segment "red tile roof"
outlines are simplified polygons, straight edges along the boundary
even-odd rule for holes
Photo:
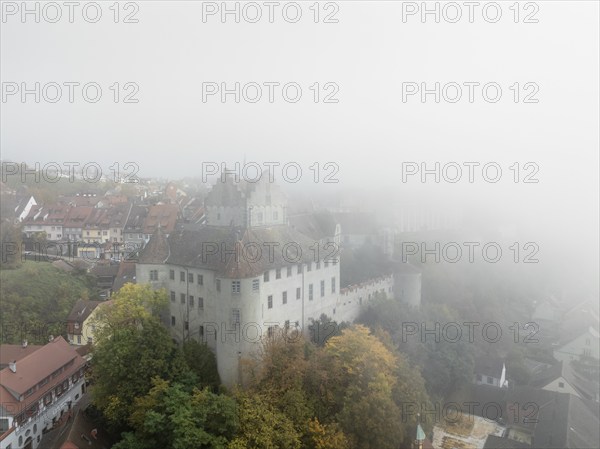
[[[43,346],[37,345],[28,345],[24,348],[22,345],[2,344],[0,347],[0,369],[6,367],[10,362],[14,361],[18,361],[41,348]]]
[[[16,362],[16,373],[8,367],[0,371],[0,404],[16,404],[20,407],[24,407],[38,400],[48,391],[58,385],[82,367],[86,362],[61,336]],[[37,389],[23,401],[16,399],[11,392],[22,395],[61,368],[69,362],[73,362],[56,377],[51,379],[42,387]]]
[[[144,234],[153,234],[156,230],[159,224],[165,234],[171,234],[175,228],[179,210],[178,206],[174,204],[162,204],[160,205],[154,205],[149,208],[147,217],[144,222],[143,231]]]

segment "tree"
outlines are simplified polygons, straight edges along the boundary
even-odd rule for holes
[[[126,328],[140,327],[144,322],[152,321],[159,322],[159,315],[166,307],[168,303],[168,298],[165,290],[155,290],[149,285],[126,283],[113,298],[109,306],[103,307],[99,309],[95,316],[94,323],[96,326],[96,340],[100,341],[111,337],[114,333]]]
[[[167,380],[189,380],[189,369],[185,363],[182,353],[172,340],[167,329],[162,326],[157,315],[166,302],[166,293],[162,291],[154,291],[148,286],[136,284],[126,284],[115,297],[111,303],[102,307],[96,316],[97,336],[93,350],[92,371],[94,384],[92,391],[94,403],[113,427],[121,429],[134,410],[134,399],[146,394],[152,386],[152,379],[156,377]]]
[[[400,410],[392,398],[392,392],[397,382],[395,376],[398,362],[396,356],[376,337],[370,334],[368,329],[361,325],[356,325],[342,331],[342,335],[330,338],[324,349],[333,357],[334,363],[331,368],[341,380],[336,396],[343,405],[338,417],[344,433],[350,437],[354,447],[362,449],[394,449],[403,437],[402,432],[398,425],[400,421]]]
[[[237,399],[239,406],[239,412],[240,428],[238,433],[229,445],[227,449],[299,449],[301,445],[301,436],[294,427],[293,423],[286,415],[275,408],[266,400],[258,394],[239,393]]]
[[[220,385],[220,379],[217,368],[216,358],[214,354],[205,343],[200,343],[194,340],[189,340],[184,342],[182,347],[185,360],[191,371],[197,376],[198,384],[199,388],[208,387],[214,390]]]
[[[320,346],[324,346],[327,341],[330,337],[341,335],[341,331],[349,326],[349,323],[343,322],[339,324],[331,319],[326,314],[322,314],[318,320],[310,319],[310,323],[308,329],[311,337],[311,341]]]
[[[139,326],[131,326],[113,330],[111,337],[100,340],[94,345],[92,363],[92,396],[94,403],[113,427],[117,429],[122,429],[128,418],[135,410],[134,401],[148,392],[152,385],[152,379],[156,377],[167,380],[181,379],[185,377],[188,369],[178,348],[172,341],[167,330],[156,320],[147,320]]]
[[[344,449],[348,448],[350,443],[347,437],[341,430],[337,423],[329,424],[322,424],[315,418],[310,421],[308,425],[308,433],[309,439],[305,446],[311,449]]]
[[[22,236],[20,227],[6,220],[0,220],[0,236],[1,248],[0,269],[14,269],[19,268],[22,264]]]
[[[214,394],[207,389],[201,390],[195,389],[191,392],[187,392],[184,386],[176,383],[172,384],[160,378],[153,378],[153,385],[148,394],[135,400],[135,407],[129,421],[134,430],[125,434],[123,440],[113,447],[117,449],[134,449],[138,448],[153,449],[178,449],[199,448],[224,449],[232,438],[238,428],[237,409],[234,399],[223,395]]]

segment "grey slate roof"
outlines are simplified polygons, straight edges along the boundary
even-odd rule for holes
[[[215,271],[218,276],[229,278],[244,278],[255,277],[271,269],[317,260],[314,249],[315,242],[292,228],[285,225],[277,226],[249,228],[237,228],[213,226],[203,226],[196,230],[183,230],[171,234],[167,240],[153,237],[140,254],[139,263],[161,263],[167,253],[165,243],[168,243],[169,253],[165,263],[182,266],[199,268]],[[321,248],[320,257],[322,260],[328,253]]]

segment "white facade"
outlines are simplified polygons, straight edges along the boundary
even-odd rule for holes
[[[574,360],[578,360],[582,357],[590,357],[597,360],[600,360],[600,336],[594,328],[590,327],[587,331],[583,333],[579,336],[567,343],[554,350],[553,354],[555,359],[564,363],[568,363]]]
[[[62,393],[58,395],[56,387],[52,389],[37,402],[37,411],[30,416],[24,411],[21,419],[18,414],[3,413],[2,418],[7,419],[8,429],[0,443],[0,449],[20,449],[28,446],[32,449],[38,448],[42,439],[43,430],[50,430],[57,421],[80,401],[85,391],[85,380],[82,369],[64,381]]]
[[[169,314],[165,319],[175,339],[181,341],[188,337],[204,342],[216,353],[219,371],[223,384],[232,385],[240,381],[239,359],[249,357],[260,348],[261,339],[267,336],[277,328],[297,332],[307,328],[311,318],[317,321],[322,313],[337,321],[347,320],[351,321],[357,317],[359,308],[346,308],[341,304],[339,263],[319,261],[308,264],[291,265],[278,269],[272,269],[258,277],[242,279],[219,278],[210,270],[181,267],[172,265],[138,264],[136,276],[138,283],[150,283],[156,288],[165,288],[169,296]],[[377,285],[381,289],[391,288],[386,284]]]

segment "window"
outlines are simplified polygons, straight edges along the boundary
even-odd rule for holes
[[[274,296],[270,295],[268,297],[268,309],[272,309],[273,305],[273,297]]]
[[[336,281],[335,277],[332,277],[331,280],[331,287],[332,293],[335,293],[336,291]]]
[[[232,281],[232,293],[237,294],[239,294],[241,289],[241,281],[237,280],[238,281]]]
[[[234,325],[240,324],[241,320],[240,310],[238,309],[232,309],[231,316],[231,324]]]
[[[202,326],[199,326],[199,333],[200,337],[203,337],[204,335],[204,326],[200,325]]]
[[[191,295],[189,297],[189,303],[190,307],[194,307],[194,297],[195,296]]]
[[[204,301],[203,297],[198,297],[198,307],[201,309],[205,308],[204,307]]]
[[[316,270],[320,269],[321,266],[320,261],[317,261],[316,264]]]
[[[281,279],[281,269],[279,268],[277,269],[276,270],[276,279]]]
[[[181,282],[185,282],[186,278],[186,274],[185,271],[180,271],[180,280]]]
[[[309,300],[313,300],[313,284],[309,284]]]
[[[175,316],[171,316],[171,326],[175,326],[176,324],[176,320]]]
[[[198,285],[203,285],[203,275],[199,274],[197,276],[197,281]]]
[[[287,277],[291,277],[292,275],[292,268],[293,267],[289,266],[287,268]]]
[[[321,281],[320,282],[320,293],[321,297],[324,297],[325,293],[325,281],[323,280]]]
[[[299,287],[297,288],[296,289],[296,298],[298,301],[301,297],[301,288]]]
[[[336,313],[336,308],[333,308],[333,315],[337,314]]]
[[[564,388],[565,385],[564,382],[559,382],[558,384],[559,388]]]
[[[287,304],[287,291],[284,291],[282,294],[282,304]]]
[[[265,271],[264,273],[263,280],[265,282],[269,282],[269,271]]]
[[[188,321],[184,321],[184,330],[187,330],[185,331],[189,330],[189,323]]]
[[[269,326],[268,329],[268,333],[267,333],[269,338],[272,338],[274,336],[274,332],[275,328],[274,326]]]
[[[583,355],[586,356],[590,356],[591,354],[591,350],[588,348],[584,348],[583,351]]]
[[[170,291],[170,296],[171,302],[175,302],[176,298],[176,293],[174,291]]]
[[[310,272],[312,268],[312,262],[308,262],[307,265],[307,270],[305,271]]]
[[[186,302],[186,295],[185,293],[181,293],[180,296],[180,300],[181,304],[185,304]]]
[[[220,292],[221,290],[221,281],[220,279],[216,279],[216,288],[217,292]]]
[[[158,270],[151,270],[150,273],[150,280],[153,281],[158,281]]]
[[[81,344],[81,335],[77,335],[77,344]]]
[[[259,289],[260,284],[259,279],[254,279],[252,285],[253,292],[254,291],[258,291]]]
[[[297,267],[297,274],[301,274],[302,272],[302,264],[298,264]]]
[[[193,283],[194,281],[194,274],[192,273],[188,273],[188,283]]]
[[[290,320],[285,320],[285,321],[284,325],[285,329],[289,329],[290,327]]]

